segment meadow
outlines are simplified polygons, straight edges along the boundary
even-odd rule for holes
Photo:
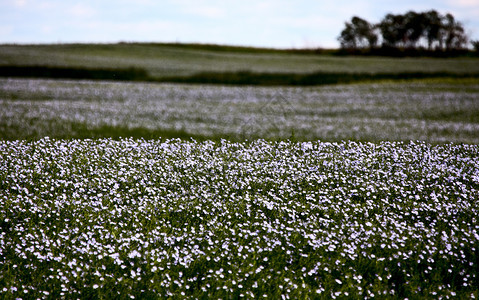
[[[311,87],[264,87],[209,85],[187,85],[93,81],[72,81],[25,79],[0,79],[0,138],[9,140],[40,138],[46,136],[57,138],[91,138],[95,137],[194,138],[198,140],[219,140],[223,138],[234,141],[259,138],[274,140],[296,139],[302,141],[315,140],[332,141],[351,140],[377,142],[384,140],[402,141],[419,140],[435,143],[453,142],[460,143],[479,143],[479,83],[477,79],[461,80],[391,81],[387,82]]]
[[[479,298],[479,234],[479,149],[478,145],[452,144],[432,146],[423,142],[337,143],[254,140],[250,142],[119,139],[59,140],[45,138],[34,141],[0,141],[1,222],[0,255],[0,297],[5,298],[148,298],[256,299],[341,298]]]
[[[397,58],[320,55],[302,51],[200,45],[123,43],[111,45],[0,45],[0,74],[0,103],[0,299],[140,298],[205,299],[343,299],[396,298],[473,299],[479,297],[479,70],[478,58]],[[246,76],[249,80],[292,79],[327,73],[361,77],[359,82],[347,84],[271,85],[165,83],[158,79],[225,79]],[[13,66],[36,72],[71,72],[78,79],[9,77]],[[128,82],[129,71],[143,78]],[[415,72],[416,79],[401,77]]]

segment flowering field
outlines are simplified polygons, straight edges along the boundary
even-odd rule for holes
[[[259,138],[272,140],[293,138],[303,141],[311,140],[336,141],[347,140],[370,141],[394,140],[399,141],[419,140],[435,143],[453,142],[460,143],[479,143],[479,80],[451,80],[390,82],[314,87],[271,87],[184,85],[79,81],[65,81],[22,79],[0,79],[0,138],[9,140],[48,137],[65,138],[81,138],[127,136],[152,138],[163,137],[194,137],[198,140],[223,138],[236,141]]]
[[[45,138],[33,141],[0,141],[0,298],[111,298],[115,297],[234,298],[299,298],[446,297],[474,298],[479,296],[479,146],[463,144],[430,145],[422,142],[338,143],[316,142],[271,142],[260,140],[249,142],[123,139],[63,140]]]

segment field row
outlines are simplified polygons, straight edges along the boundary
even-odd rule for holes
[[[254,298],[353,297],[468,298],[479,297],[479,146],[465,144],[432,146],[422,142],[398,143],[385,142],[377,143],[268,142],[261,140],[246,143],[132,139],[60,140],[46,138],[35,141],[0,141],[0,279],[0,298],[112,298],[116,296],[196,298]]]
[[[45,137],[73,138],[134,136],[151,138],[164,137],[175,137],[218,140],[222,138],[233,140],[253,139],[257,138],[337,141],[344,140],[376,141],[387,140],[421,140],[433,143],[451,142],[464,143],[479,143],[479,83],[476,79],[460,80],[407,81],[300,88],[272,87],[254,87],[129,83],[19,79],[0,79],[0,138],[9,140]]]
[[[408,80],[448,78],[461,79],[479,78],[479,73],[435,72],[400,72],[396,71],[385,73],[361,73],[317,72],[304,74],[290,73],[272,73],[243,71],[215,72],[202,72],[187,76],[155,77],[148,73],[146,69],[134,68],[82,68],[39,66],[0,66],[0,77],[25,78],[41,78],[87,80],[103,80],[149,82],[166,83],[231,85],[265,86],[315,86],[337,84],[344,84],[364,82],[375,82],[387,80]]]

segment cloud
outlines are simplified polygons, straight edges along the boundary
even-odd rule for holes
[[[184,24],[172,21],[142,21],[120,22],[115,22],[107,20],[98,20],[96,21],[81,23],[76,23],[72,29],[77,32],[76,37],[82,40],[94,42],[136,41],[174,41],[192,30]]]
[[[13,33],[14,29],[14,27],[10,25],[6,25],[4,26],[0,26],[0,35],[8,36],[9,35]]]
[[[445,12],[450,12],[460,21],[465,25],[466,31],[472,33],[473,35],[477,35],[479,32],[479,0],[447,0],[447,6]],[[477,36],[472,36],[473,39],[477,39]]]
[[[40,27],[40,31],[44,34],[50,34],[55,32],[53,27],[49,25],[45,25]]]
[[[198,7],[190,7],[185,11],[189,14],[195,15],[201,17],[209,18],[212,19],[216,19],[225,17],[226,15],[225,11],[222,8],[213,6],[202,6]]]
[[[26,0],[14,0],[13,2],[14,6],[18,7],[22,7],[26,6],[27,2]]]
[[[450,5],[464,7],[468,7],[475,8],[479,7],[479,0],[450,0],[449,3]]]
[[[79,4],[76,4],[69,9],[68,8],[68,13],[76,17],[87,18],[87,17],[91,17],[97,14],[96,10],[94,9],[90,6],[82,3],[77,3]]]
[[[221,1],[211,0],[177,0],[175,1],[169,1],[170,6],[171,10],[181,15],[197,16],[198,17],[212,19],[222,18],[226,16],[227,10],[230,5],[226,3]]]

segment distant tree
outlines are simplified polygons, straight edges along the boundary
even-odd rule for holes
[[[400,47],[405,45],[407,28],[406,25],[406,19],[404,15],[399,15],[387,14],[382,21],[378,25],[380,31],[383,39],[383,44],[390,47]]]
[[[341,47],[341,48],[354,49],[358,48],[357,42],[355,34],[353,27],[351,23],[345,23],[346,27],[347,28],[343,29],[338,39],[340,43]]]
[[[399,14],[397,15],[389,14],[382,20],[378,26],[382,35],[384,44],[390,47],[398,47],[415,48],[419,40],[423,37],[426,25],[426,20],[425,15],[421,13],[417,13],[413,11],[410,11],[403,15]]]
[[[426,16],[422,13],[417,13],[413,11],[408,11],[404,16],[404,34],[403,38],[402,38],[404,42],[406,47],[411,48],[416,48],[418,42],[424,35],[425,29],[427,25],[426,22]]]
[[[471,41],[471,43],[476,53],[479,53],[479,40],[475,40]]]
[[[340,42],[342,48],[356,49],[365,48],[372,48],[376,46],[378,40],[378,36],[375,32],[375,26],[371,24],[367,21],[361,18],[354,16],[351,20],[351,22],[345,22],[345,28],[338,39]]]
[[[424,17],[425,27],[423,33],[428,45],[428,50],[432,50],[435,42],[439,43],[440,48],[441,47],[440,42],[441,31],[442,25],[442,17],[436,10],[432,10],[424,13]]]
[[[445,49],[447,51],[459,49],[463,49],[467,43],[467,37],[463,25],[459,22],[455,20],[454,16],[447,14],[443,19],[442,28],[442,32],[443,32],[442,36],[444,41]]]
[[[442,15],[433,9],[429,11],[420,13],[412,11],[402,14],[388,14],[381,20],[379,24],[371,24],[367,21],[356,16],[352,18],[350,22],[344,23],[346,25],[338,39],[342,48],[357,49],[372,48],[376,46],[379,40],[377,32],[379,32],[382,39],[382,45],[386,47],[397,48],[417,49],[427,45],[428,50],[439,49],[447,51],[457,50],[465,48],[468,42],[468,38],[465,32],[463,25],[459,22],[450,14]]]

